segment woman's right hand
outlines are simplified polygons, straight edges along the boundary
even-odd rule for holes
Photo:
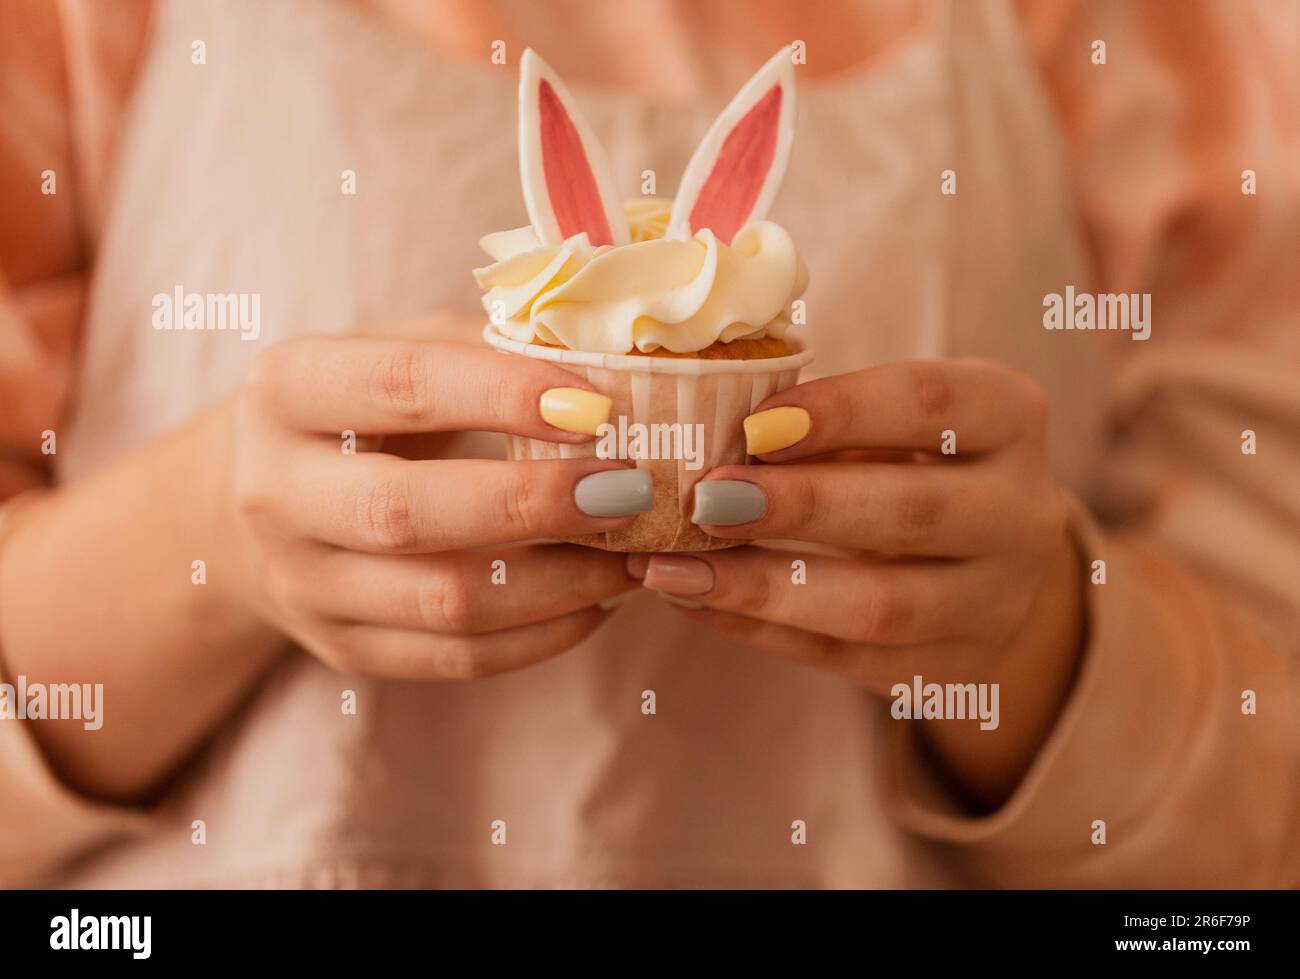
[[[527,545],[520,542],[603,532],[626,525],[633,517],[589,516],[578,507],[574,489],[580,481],[611,470],[584,485],[583,499],[598,498],[605,512],[639,513],[649,509],[649,484],[622,465],[590,457],[539,461],[412,460],[381,452],[384,436],[471,430],[496,431],[566,443],[589,442],[591,435],[561,429],[542,420],[541,396],[555,389],[577,389],[579,394],[548,396],[570,406],[567,424],[590,431],[608,415],[609,403],[573,373],[549,364],[456,343],[310,336],[281,342],[260,355],[234,405],[233,481],[226,512],[242,571],[238,594],[265,619],[327,663],[346,672],[410,679],[463,679],[495,674],[549,658],[577,644],[605,619],[599,604],[639,585],[627,573],[624,555],[571,545]],[[494,583],[494,561],[504,564],[504,583]],[[344,452],[348,432],[355,433],[356,452]]]

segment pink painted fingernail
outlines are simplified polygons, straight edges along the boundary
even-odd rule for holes
[[[632,578],[639,580],[644,579],[650,558],[649,553],[628,553],[626,561],[627,574]]]
[[[713,590],[715,578],[713,568],[706,562],[698,558],[680,555],[653,554],[650,559],[643,582],[645,587],[671,595],[699,595]]]

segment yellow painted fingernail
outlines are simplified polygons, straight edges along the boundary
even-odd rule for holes
[[[755,413],[745,418],[744,423],[748,454],[755,455],[773,452],[792,446],[804,438],[810,430],[811,421],[809,412],[798,406],[782,406]]]
[[[575,433],[595,435],[599,426],[608,422],[612,406],[612,400],[604,395],[581,389],[560,387],[546,390],[542,393],[539,404],[542,419],[552,426]]]

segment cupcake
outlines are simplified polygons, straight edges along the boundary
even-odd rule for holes
[[[743,88],[712,125],[689,162],[674,200],[646,196],[620,205],[601,150],[562,81],[532,50],[521,61],[519,140],[522,184],[530,225],[487,235],[479,243],[494,262],[474,271],[489,318],[482,336],[499,351],[556,362],[584,378],[613,401],[610,418],[595,442],[578,446],[510,436],[509,455],[517,459],[565,458],[583,455],[628,459],[653,474],[655,507],[621,531],[575,539],[577,543],[620,551],[690,551],[729,547],[741,542],[709,538],[690,521],[692,487],[715,466],[747,462],[742,421],[761,400],[796,383],[811,355],[791,330],[790,310],[807,286],[807,271],[785,229],[764,218],[784,174],[793,138],[794,82],[790,48],[774,56]]]

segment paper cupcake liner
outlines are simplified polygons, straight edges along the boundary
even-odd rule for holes
[[[710,360],[603,354],[523,343],[501,336],[490,323],[483,330],[484,339],[498,350],[556,363],[577,374],[612,400],[611,423],[625,417],[627,425],[703,424],[703,445],[698,469],[689,469],[687,459],[636,459],[636,467],[651,471],[654,488],[654,508],[620,531],[567,539],[575,543],[616,551],[694,551],[727,548],[745,542],[708,537],[690,521],[692,489],[696,482],[716,466],[748,463],[742,422],[762,400],[797,383],[800,369],[814,359],[810,351],[800,348],[787,357],[747,360]],[[596,456],[597,442],[574,445],[509,435],[507,442],[510,459],[547,459]]]

